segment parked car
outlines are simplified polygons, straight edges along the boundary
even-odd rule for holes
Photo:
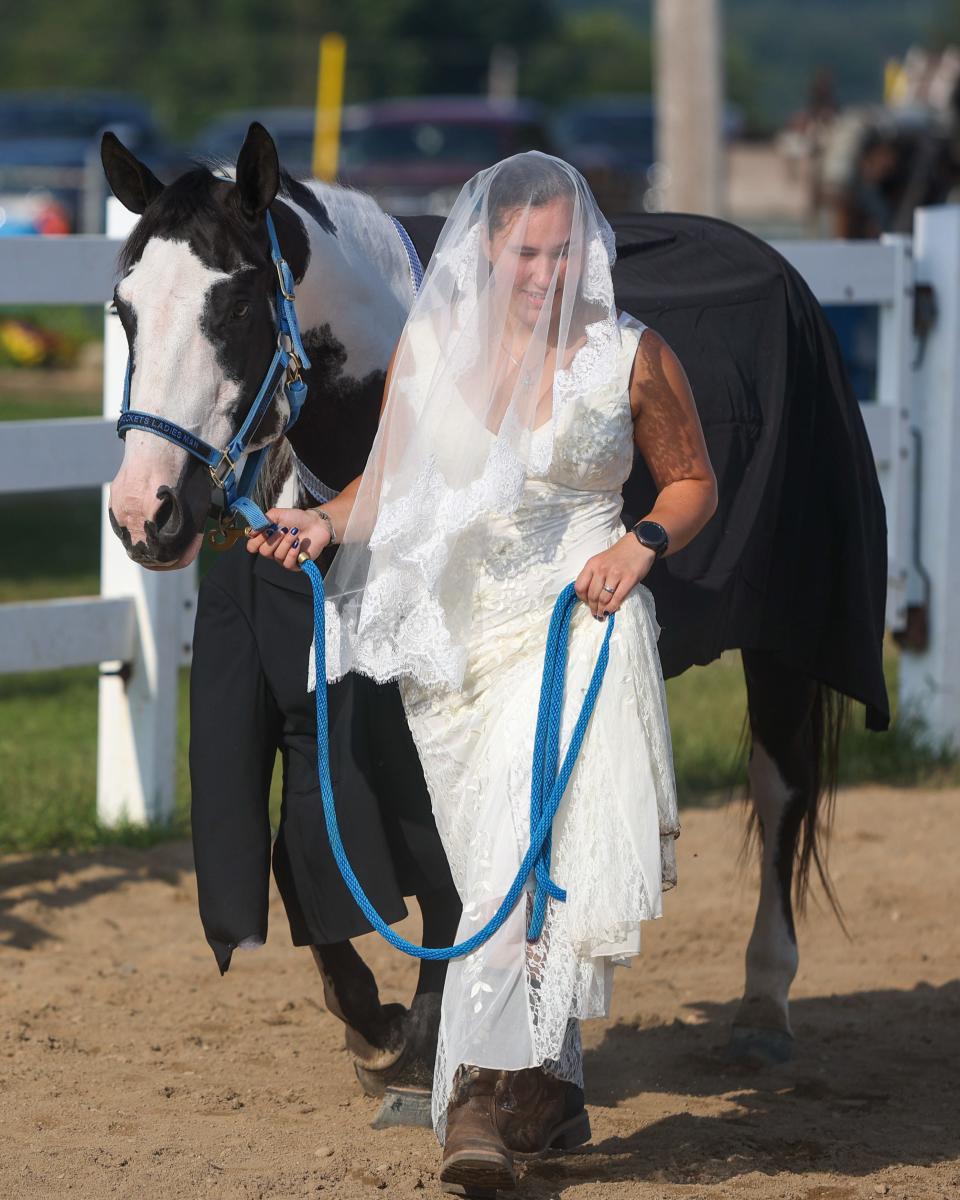
[[[562,157],[578,168],[589,181],[600,205],[605,211],[644,210],[644,195],[650,187],[649,173],[655,162],[655,106],[650,97],[601,97],[570,104],[555,115],[551,127]]]
[[[314,135],[315,111],[313,107],[277,107],[234,111],[222,114],[202,129],[192,141],[190,149],[194,157],[220,165],[234,164],[250,124],[256,120],[265,126],[275,141],[283,167],[297,178],[309,178],[312,173],[312,155]]]
[[[64,211],[70,231],[83,227],[90,232],[99,225],[104,194],[99,161],[99,137],[104,129],[112,129],[162,178],[176,172],[183,160],[162,138],[148,106],[139,98],[121,93],[92,91],[0,92],[0,205],[10,212],[21,206],[23,197],[40,193],[50,197]],[[89,200],[85,221],[84,196]]]
[[[600,205],[607,212],[659,208],[655,193],[657,181],[656,132],[656,107],[652,97],[637,95],[604,95],[570,103],[554,115],[551,130],[559,148],[558,152],[581,171],[589,181]],[[723,136],[728,139],[742,134],[744,122],[742,112],[732,104],[726,104],[723,115]]]
[[[381,205],[397,215],[425,212],[446,215],[464,182],[480,170],[513,153],[533,149],[555,152],[543,108],[530,101],[499,102],[480,97],[432,97],[389,101],[353,107],[345,120],[340,175],[343,181],[373,194]]]

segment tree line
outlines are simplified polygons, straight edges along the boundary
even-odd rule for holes
[[[215,114],[228,109],[314,103],[318,39],[326,32],[340,32],[348,39],[347,101],[358,101],[400,95],[483,92],[492,51],[505,46],[517,53],[520,94],[554,104],[596,92],[649,93],[653,84],[649,0],[460,0],[358,0],[353,4],[320,0],[153,0],[148,4],[99,0],[32,0],[5,23],[0,34],[0,78],[5,88],[107,87],[140,93],[150,102],[168,134],[187,138]],[[854,80],[853,92],[879,92],[884,54],[903,52],[911,37],[924,35],[938,15],[940,28],[960,22],[955,0],[917,0],[909,6],[854,0],[838,6],[831,0],[727,0],[725,5],[727,94],[744,110],[749,126],[763,132],[803,104],[806,84],[815,67],[835,63],[842,99],[845,81]]]

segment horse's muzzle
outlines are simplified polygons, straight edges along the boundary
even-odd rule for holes
[[[211,489],[208,472],[194,469],[191,463],[178,487],[160,486],[155,493],[158,505],[150,518],[142,522],[142,533],[135,541],[129,529],[118,518],[111,505],[109,512],[111,526],[132,560],[146,567],[172,569],[189,565],[199,552],[204,527],[211,504]]]

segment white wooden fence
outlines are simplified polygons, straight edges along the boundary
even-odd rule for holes
[[[887,623],[894,632],[905,630],[911,617],[925,607],[930,637],[925,648],[903,650],[900,668],[899,704],[920,714],[932,742],[956,741],[960,732],[960,409],[960,206],[919,211],[913,237],[895,236],[877,243],[783,242],[776,247],[796,265],[822,303],[876,305],[881,316],[877,400],[862,406],[887,505],[890,566]],[[99,597],[0,605],[0,674],[100,663],[98,726],[98,813],[101,821],[147,823],[168,818],[173,808],[178,666],[189,658],[196,588],[194,569],[167,574],[145,571],[129,561],[108,523],[104,488]],[[0,423],[0,495],[100,486],[115,475],[122,450],[113,430],[122,395],[125,343],[117,318],[105,316],[104,418]],[[132,218],[112,201],[104,237],[0,239],[0,305],[28,303],[103,303],[112,293],[115,256]],[[919,360],[913,326],[915,286],[932,286],[938,316]]]
[[[102,487],[100,595],[96,597],[0,605],[0,673],[99,664],[97,812],[103,824],[152,823],[170,818],[174,804],[178,669],[189,658],[196,593],[196,568],[170,573],[148,572],[130,561],[108,523],[106,487]],[[103,417],[0,423],[0,494],[101,487],[117,473],[123,451],[114,429],[122,398],[126,346],[118,318],[106,314]],[[116,255],[133,220],[116,202],[108,206],[107,236],[0,239],[0,305],[25,303],[102,304],[112,295]]]

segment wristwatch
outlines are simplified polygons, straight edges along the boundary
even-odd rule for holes
[[[640,543],[655,552],[656,558],[660,558],[667,552],[669,545],[669,536],[663,526],[657,522],[649,520],[642,520],[632,527],[632,532]]]

